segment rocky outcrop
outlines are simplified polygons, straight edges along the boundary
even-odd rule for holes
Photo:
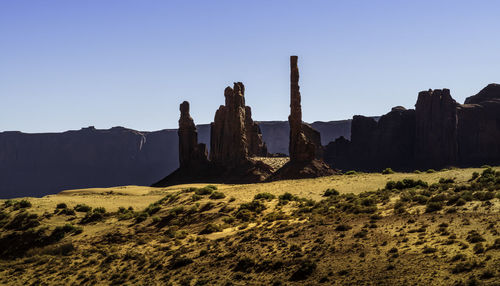
[[[290,56],[290,63],[291,72],[290,77],[290,114],[288,118],[290,128],[289,151],[290,161],[287,163],[272,176],[269,180],[289,179],[310,178],[334,174],[334,171],[326,164],[322,160],[318,160],[317,157],[322,156],[322,152],[321,140],[319,132],[302,122],[301,97],[299,83],[299,72],[297,64],[298,56]]]
[[[449,89],[423,91],[419,93],[415,109],[416,120],[415,149],[416,166],[419,168],[441,168],[447,166],[455,166],[458,160],[457,127],[457,109],[458,105],[455,100],[451,97]]]
[[[208,162],[208,155],[206,145],[202,143],[198,143],[198,136],[196,127],[193,120],[190,115],[189,110],[189,102],[185,101],[180,106],[181,116],[180,114],[178,134],[179,138],[179,160],[180,168],[195,169],[200,165],[207,164]]]

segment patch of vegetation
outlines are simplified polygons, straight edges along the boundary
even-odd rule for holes
[[[211,223],[209,223],[198,233],[202,235],[204,234],[208,234],[216,232],[218,232],[222,231],[222,230],[221,226]]]
[[[298,267],[293,273],[290,278],[290,281],[301,281],[306,279],[313,274],[317,267],[317,265],[314,261],[308,260],[303,260],[299,265]]]
[[[258,194],[254,196],[254,200],[263,200],[270,201],[276,198],[276,196],[268,192],[264,192],[262,193],[258,193]]]
[[[385,188],[389,190],[395,189],[400,190],[418,187],[427,188],[428,184],[422,180],[404,179],[401,181],[391,181],[387,182],[386,186]]]
[[[325,191],[323,195],[324,197],[337,196],[340,194],[338,191],[332,188],[330,188]]]
[[[349,170],[351,171],[348,171],[344,174],[347,175],[357,175],[357,172],[353,170]]]
[[[222,199],[226,197],[226,195],[224,193],[216,191],[214,191],[210,196],[209,198],[212,199],[216,200],[218,199]]]
[[[104,219],[106,215],[106,211],[105,208],[101,207],[99,207],[92,210],[93,211],[88,211],[85,215],[80,221],[79,224],[88,224],[88,223],[100,221]]]
[[[36,227],[40,225],[39,218],[37,214],[31,214],[25,211],[21,211],[16,215],[8,222],[4,225],[4,228],[10,230],[14,230],[21,231]]]
[[[89,212],[93,209],[89,206],[84,204],[77,204],[74,208],[75,211],[78,212]]]
[[[383,170],[382,173],[383,174],[393,174],[395,173],[391,168],[387,168]]]

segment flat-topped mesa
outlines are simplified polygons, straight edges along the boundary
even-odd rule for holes
[[[417,166],[421,168],[426,168],[430,167],[437,168],[456,165],[458,148],[457,143],[457,109],[458,105],[455,100],[451,97],[449,89],[438,89],[420,92],[415,106],[416,124],[416,132],[415,157]]]
[[[235,82],[233,88],[227,87],[224,92],[225,98],[225,105],[219,107],[214,117],[214,121],[211,125],[211,145],[210,160],[217,165],[227,167],[236,167],[246,163],[251,156],[258,156],[267,155],[267,149],[262,139],[262,135],[258,126],[251,118],[251,109],[245,105],[244,93],[245,89],[243,83]]]
[[[296,56],[290,56],[290,65],[291,71],[290,78],[291,82],[290,89],[290,114],[288,118],[290,127],[290,139],[289,144],[290,162],[303,162],[312,161],[316,156],[316,147],[311,138],[308,138],[306,133],[304,132],[302,120],[301,101],[300,88],[298,82],[299,82],[298,57]]]
[[[189,102],[185,101],[180,104],[180,112],[179,127],[178,131],[179,141],[179,158],[180,168],[187,168],[194,167],[199,164],[208,162],[206,145],[202,143],[198,144],[198,139],[196,127],[193,120],[190,115],[189,110],[190,109]]]

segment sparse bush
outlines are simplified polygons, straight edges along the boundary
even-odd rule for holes
[[[197,201],[202,199],[203,198],[202,196],[197,194],[193,194],[191,197],[192,201]]]
[[[466,240],[470,243],[476,243],[485,241],[485,239],[475,230],[470,230],[468,234]]]
[[[481,242],[474,244],[473,250],[475,254],[479,254],[484,252],[484,247],[482,243]]]
[[[357,172],[353,170],[349,170],[351,171],[348,171],[344,174],[347,175],[357,175]]]
[[[279,200],[282,201],[297,201],[298,199],[298,197],[288,192],[285,192],[285,193],[279,196]]]
[[[337,231],[347,231],[351,229],[352,227],[346,224],[340,224],[334,229]]]
[[[208,198],[213,199],[222,199],[226,197],[224,193],[215,191],[210,195],[210,197]]]
[[[159,211],[162,208],[156,203],[152,203],[154,204],[150,204],[144,211],[146,213],[150,216],[151,216]]]
[[[387,168],[383,170],[382,173],[383,174],[394,174],[394,172],[391,168]]]
[[[429,187],[427,183],[421,180],[405,179],[401,180],[403,181],[390,181],[386,183],[386,189],[389,190],[395,189],[400,190],[411,188],[420,187],[425,188]]]
[[[434,173],[437,171],[433,169],[429,169],[425,172],[428,173]]]
[[[316,270],[317,266],[315,262],[310,260],[305,260],[300,263],[298,267],[295,271],[290,277],[290,281],[301,281],[306,279]]]
[[[236,265],[233,269],[235,271],[243,272],[247,273],[251,272],[252,269],[255,265],[256,264],[252,258],[244,256],[246,257],[240,257]]]
[[[254,196],[254,200],[263,200],[270,201],[276,198],[275,195],[272,194],[268,192],[264,192],[262,193],[258,193],[258,194]]]
[[[195,192],[195,194],[202,196],[205,195],[209,195],[213,193],[213,191],[217,189],[216,187],[214,188],[207,186],[205,187],[196,189]]]
[[[441,210],[443,208],[443,204],[444,203],[440,202],[429,201],[426,206],[426,211],[427,213],[434,212]]]
[[[204,234],[209,234],[214,232],[218,232],[222,231],[222,228],[218,225],[211,223],[210,223],[206,225],[205,228],[200,231],[199,234],[203,235]]]
[[[96,208],[92,211],[87,212],[83,218],[81,219],[79,223],[81,224],[85,224],[102,220],[105,217],[106,211],[104,208],[100,207],[98,208]]]
[[[173,256],[170,262],[170,267],[171,269],[175,269],[186,266],[192,263],[193,261],[192,259],[178,255],[177,256]]]
[[[422,253],[427,254],[436,252],[437,250],[436,248],[428,247],[430,246],[425,246],[422,251]]]
[[[93,209],[91,207],[84,204],[79,204],[75,206],[74,209],[77,212],[89,212]]]
[[[135,222],[138,223],[145,221],[148,217],[148,214],[145,212],[141,212],[139,213],[138,213],[135,219]]]
[[[67,208],[67,204],[65,203],[59,203],[58,205],[57,203],[56,209],[65,209]]]
[[[330,188],[325,191],[323,195],[324,197],[337,196],[340,194],[338,191],[332,188]]]
[[[27,230],[27,229],[36,227],[40,225],[37,214],[31,214],[25,211],[21,211],[10,221],[6,224],[4,226],[5,229],[17,230],[21,231],[22,230]]]

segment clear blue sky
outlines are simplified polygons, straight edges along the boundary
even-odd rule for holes
[[[120,126],[141,130],[156,130],[177,127],[179,102],[186,100],[191,101],[191,113],[196,123],[210,123],[218,106],[224,103],[223,89],[235,81],[242,81],[246,87],[246,102],[252,107],[254,120],[286,120],[289,112],[289,55],[299,55],[304,122],[323,121],[351,118],[355,114],[382,115],[398,104],[413,109],[418,92],[431,88],[450,88],[454,98],[460,102],[492,82],[500,82],[500,1],[494,1],[261,1],[216,0],[190,1],[114,0],[46,1],[0,0],[0,131],[17,130],[28,132],[62,131],[92,125],[101,128]]]

